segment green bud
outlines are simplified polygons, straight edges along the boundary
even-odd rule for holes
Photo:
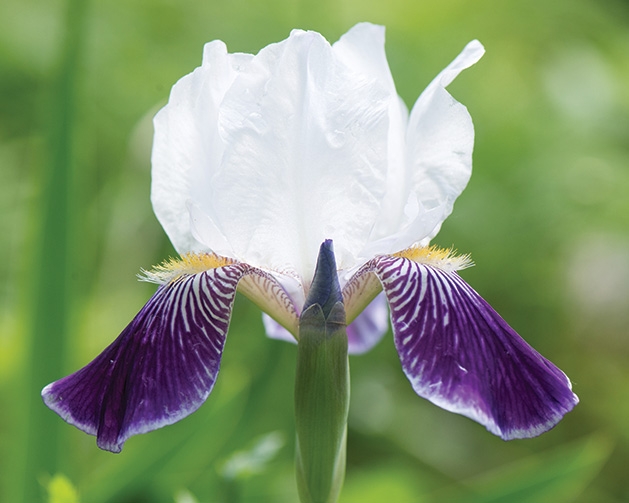
[[[345,470],[347,423],[349,403],[349,372],[345,312],[338,280],[331,241],[326,241],[321,247],[314,278],[300,321],[295,393],[297,445],[296,468],[299,493],[302,503],[336,503],[343,483]]]

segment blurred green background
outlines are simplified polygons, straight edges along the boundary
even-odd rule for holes
[[[351,359],[352,385],[347,478],[341,502],[620,502],[629,500],[629,365],[629,5],[619,0],[442,1],[146,0],[11,0],[0,3],[0,397],[0,501],[13,502],[90,502],[295,502],[296,494],[293,471],[294,436],[292,412],[295,347],[265,338],[258,310],[242,297],[237,301],[217,388],[199,411],[180,423],[130,440],[119,456],[97,450],[93,438],[67,425],[41,404],[41,387],[85,364],[115,337],[155,290],[153,286],[137,282],[134,274],[174,253],[149,206],[151,117],[163,105],[174,82],[200,64],[203,43],[218,38],[232,51],[256,52],[266,44],[284,39],[294,27],[318,30],[333,42],[359,20],[387,26],[387,54],[399,92],[410,107],[426,84],[473,38],[481,39],[488,52],[478,65],[462,74],[449,89],[472,113],[477,133],[473,178],[435,242],[471,254],[477,265],[462,275],[535,347],[569,374],[582,403],[552,431],[536,439],[504,443],[470,420],[443,411],[414,395],[400,368],[390,336],[370,353]]]

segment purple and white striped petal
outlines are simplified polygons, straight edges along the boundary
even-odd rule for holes
[[[389,303],[395,342],[403,368],[416,393],[443,408],[469,417],[482,424],[491,432],[506,440],[533,437],[550,429],[578,403],[578,398],[571,390],[571,383],[564,373],[532,348],[455,272],[450,272],[405,258],[393,256],[381,256],[365,265],[380,278]]]
[[[348,354],[362,354],[371,350],[382,338],[389,328],[388,312],[386,299],[384,295],[380,294],[347,326],[348,346]]]
[[[237,286],[243,275],[251,272],[247,264],[232,264],[191,275],[184,275],[160,287],[118,338],[88,365],[75,373],[45,387],[42,396],[46,405],[68,422],[89,434],[96,435],[98,447],[113,452],[120,452],[125,441],[132,435],[147,432],[178,421],[193,412],[206,400],[216,380]]]

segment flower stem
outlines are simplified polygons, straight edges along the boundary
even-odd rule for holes
[[[295,394],[296,427],[297,437],[296,468],[299,493],[302,503],[333,503],[337,501],[343,482],[345,471],[347,423],[349,403],[349,382],[348,345],[345,321],[345,314],[331,242],[327,241],[322,245],[310,293],[300,319]]]

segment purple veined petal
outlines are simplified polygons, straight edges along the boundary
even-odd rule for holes
[[[564,373],[532,348],[455,272],[449,272],[404,258],[389,256],[375,258],[369,266],[380,278],[389,303],[395,342],[403,368],[416,393],[443,408],[469,417],[482,424],[491,432],[506,440],[537,436],[553,427],[578,403],[578,398],[571,390],[571,383]]]
[[[261,270],[255,269],[256,273],[244,276],[238,286],[238,291],[258,305],[266,316],[272,317],[273,321],[277,323],[279,327],[285,329],[286,334],[282,334],[279,338],[287,337],[294,341],[298,331],[298,315],[294,299],[295,295],[291,295],[285,286],[290,282],[287,278],[280,280],[281,276],[271,274]],[[265,328],[267,323],[265,320]]]
[[[380,340],[389,327],[388,318],[388,311],[385,297],[382,293],[382,286],[378,278],[370,269],[369,265],[361,268],[349,277],[343,288],[343,297],[347,319],[350,323],[347,328],[348,342],[348,353],[353,354],[362,354],[373,348]]]
[[[262,312],[262,319],[266,334],[268,338],[279,340],[296,344],[297,340],[290,332],[266,313]]]
[[[242,276],[250,271],[246,264],[233,264],[178,278],[161,286],[117,339],[89,364],[75,373],[45,387],[41,393],[45,404],[68,422],[89,434],[96,435],[98,447],[113,452],[120,452],[125,441],[132,435],[147,432],[178,421],[196,410],[205,400],[213,388],[219,368],[237,285]]]
[[[367,352],[373,348],[382,338],[389,328],[389,319],[386,298],[384,294],[380,294],[347,326],[348,346],[348,350],[349,354],[362,354]]]

